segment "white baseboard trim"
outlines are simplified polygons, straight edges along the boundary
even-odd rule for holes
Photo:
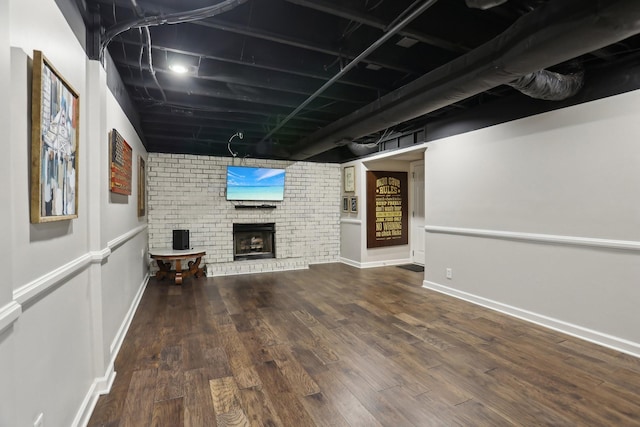
[[[99,398],[101,395],[109,393],[115,379],[116,375],[114,368],[115,360],[132,321],[133,317],[148,283],[150,277],[148,273],[143,280],[141,285],[117,333],[115,338],[110,347],[110,352],[111,358],[107,367],[106,373],[103,377],[95,378],[86,395],[77,413],[72,426],[75,427],[82,427],[87,425]]]
[[[147,273],[142,282],[127,313],[110,346],[111,364],[113,364],[116,356],[119,351],[123,341],[129,328],[136,310],[139,304],[150,278],[149,272]]]
[[[10,326],[18,319],[22,312],[22,307],[18,302],[12,301],[0,308],[0,333]]]
[[[329,261],[311,262],[309,262],[309,266],[316,265],[320,265],[333,264],[339,262],[339,260],[331,260]]]
[[[109,392],[115,379],[116,374],[113,368],[113,364],[111,364],[105,376],[100,378],[96,378],[90,387],[88,392],[85,397],[79,410],[76,415],[72,424],[72,427],[83,427],[87,425],[90,419],[94,409],[100,396]]]
[[[234,276],[251,274],[255,274],[268,273],[290,271],[305,270],[309,269],[309,264],[302,266],[292,266],[290,267],[269,269],[257,271],[228,271],[208,272],[207,277],[215,277]]]
[[[104,377],[95,378],[74,420],[73,427],[81,427],[87,425],[97,402],[100,396],[109,393],[115,379],[116,373],[114,369],[115,360],[137,309],[148,283],[150,277],[148,273],[143,280],[141,285],[117,333],[115,338],[110,347],[110,352],[111,358]]]
[[[362,268],[360,266],[361,263],[350,259],[344,258],[341,257],[340,260],[341,263],[354,267],[358,268]]]
[[[351,260],[344,258],[340,258],[340,262],[357,268],[364,269],[381,267],[388,266],[393,266],[407,264],[411,264],[412,262],[410,258],[405,259],[401,259],[380,261],[366,262],[364,263]]]
[[[491,309],[559,332],[618,351],[640,358],[640,343],[630,341],[586,328],[543,315],[528,311],[472,294],[445,286],[437,283],[424,280],[423,287],[432,290]]]
[[[612,249],[640,251],[640,242],[635,241],[592,238],[570,236],[529,233],[500,231],[496,230],[449,227],[429,225],[424,226],[426,232],[433,233],[479,237],[526,241],[541,243],[546,243],[588,247],[594,247]]]

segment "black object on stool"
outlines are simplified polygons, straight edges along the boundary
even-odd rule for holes
[[[173,250],[182,250],[189,249],[189,230],[173,230]]]

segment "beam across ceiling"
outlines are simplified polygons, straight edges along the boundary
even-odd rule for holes
[[[347,60],[351,60],[357,57],[356,53],[349,52],[334,48],[330,46],[323,46],[319,44],[293,37],[244,25],[240,25],[213,18],[203,20],[190,22],[183,25],[192,25],[215,29],[243,36],[246,36],[271,42],[329,55]],[[421,70],[409,68],[400,64],[372,58],[366,58],[363,62],[375,66],[407,74],[418,75],[422,74]],[[138,6],[150,14],[159,16],[176,13],[178,11],[172,8],[160,7],[143,2],[137,1]],[[134,11],[134,7],[129,1],[121,0],[115,0],[116,5],[120,8],[127,9]],[[102,3],[113,7],[113,1],[105,0],[98,0]]]
[[[310,95],[317,89],[318,85],[316,81],[303,80],[299,78],[295,78],[280,76],[273,72],[269,73],[249,72],[244,68],[230,64],[224,63],[206,64],[202,63],[196,73],[178,76],[172,71],[159,65],[168,61],[154,61],[154,71],[186,81],[190,79],[215,82],[270,90],[299,95]],[[350,86],[323,92],[322,98],[329,100],[339,101],[361,105],[377,98],[375,92],[359,90]],[[112,58],[116,64],[128,67],[134,70],[140,70],[140,63],[131,59],[124,59],[112,54]],[[143,63],[141,69],[150,73],[148,64]]]
[[[196,81],[186,85],[181,82],[177,82],[175,76],[168,72],[160,72],[157,77],[163,77],[158,79],[163,90],[168,94],[169,92],[178,93],[186,93],[193,97],[194,96],[239,101],[252,104],[260,104],[268,106],[276,106],[288,108],[295,108],[304,100],[304,96],[269,93],[259,90],[238,86],[231,88],[227,85],[221,84],[214,85],[210,84],[200,84]],[[131,87],[156,91],[157,87],[156,83],[150,79],[133,78],[124,76],[122,79],[125,84]],[[308,109],[312,111],[322,109],[326,102],[317,102]]]
[[[348,20],[360,23],[383,31],[384,32],[388,30],[389,23],[375,16],[353,10],[341,5],[336,4],[321,0],[285,0],[287,2],[335,16]],[[449,51],[459,53],[465,53],[471,49],[456,43],[450,42],[444,39],[426,34],[412,29],[406,28],[397,33],[400,35],[411,38],[423,43]]]
[[[153,51],[161,51],[167,54],[187,55],[192,57],[196,60],[203,59],[220,62],[233,64],[249,68],[254,68],[261,71],[272,71],[290,75],[319,80],[324,82],[330,79],[332,75],[330,73],[320,74],[298,67],[294,69],[290,67],[286,68],[275,64],[253,61],[240,60],[236,58],[226,57],[218,55],[213,55],[193,49],[179,49],[159,44],[154,40],[153,47]],[[357,81],[352,80],[347,77],[337,82],[337,86],[351,86],[376,91],[378,94],[387,92],[388,89],[372,83],[367,83],[361,80]],[[136,46],[139,49],[142,45],[139,40],[134,40],[118,36],[115,40],[126,45]]]

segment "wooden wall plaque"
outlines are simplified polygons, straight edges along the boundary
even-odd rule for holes
[[[408,244],[408,172],[367,171],[367,184],[366,188],[367,200],[366,206],[367,224],[367,248],[373,248]]]
[[[112,129],[109,140],[110,144],[110,191],[114,193],[125,195],[132,195],[132,148],[116,130]]]

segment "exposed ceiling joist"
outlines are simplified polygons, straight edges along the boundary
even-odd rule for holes
[[[332,76],[328,73],[322,74],[315,73],[310,70],[304,70],[299,67],[295,69],[290,67],[286,68],[265,63],[253,62],[215,55],[208,54],[197,50],[188,50],[168,47],[161,44],[154,43],[153,50],[165,52],[165,54],[174,54],[191,56],[195,60],[204,59],[237,65],[245,68],[258,70],[259,72],[266,71],[272,71],[290,75],[319,80],[323,82],[328,80]],[[357,81],[353,81],[348,78],[344,78],[339,81],[337,86],[351,86],[380,92],[388,91],[384,87],[361,80]],[[140,49],[143,44],[138,40],[133,40],[122,37],[116,38],[121,44],[134,46]]]
[[[193,74],[182,76],[176,76],[174,72],[155,63],[154,67],[155,71],[177,79],[181,78],[186,81],[186,79],[203,80],[243,86],[250,88],[273,90],[298,95],[310,95],[317,89],[317,85],[313,86],[307,82],[303,82],[294,78],[284,78],[264,73],[244,73],[242,68],[227,64],[216,64],[215,69],[210,72],[202,71],[203,65],[201,71]],[[363,104],[376,98],[371,93],[367,94],[353,89],[353,88],[343,88],[326,91],[321,98],[357,104]],[[116,64],[129,67],[134,70],[140,70],[140,64],[133,60],[121,59],[111,56]],[[150,72],[148,64],[142,63],[142,70]]]
[[[344,6],[320,0],[285,0],[291,3],[305,7],[353,21],[384,31],[388,29],[389,23],[377,17],[350,9]],[[471,49],[470,48],[433,36],[414,30],[406,28],[398,33],[399,35],[411,38],[423,43],[443,49],[452,52],[463,53]]]
[[[223,31],[229,33],[256,38],[279,44],[316,52],[321,53],[348,60],[354,59],[358,54],[344,51],[327,46],[323,46],[309,41],[267,31],[254,27],[226,22],[213,18],[205,20],[190,22],[183,25],[194,25]],[[369,58],[363,61],[363,62],[398,72],[412,74],[421,74],[420,70],[409,68],[400,64],[377,60],[373,58]],[[138,5],[145,10],[155,15],[171,14],[178,12],[174,9],[165,7],[161,8],[138,1]],[[116,3],[121,7],[133,10],[133,5],[123,0],[116,0]],[[108,4],[108,0],[99,0]]]

